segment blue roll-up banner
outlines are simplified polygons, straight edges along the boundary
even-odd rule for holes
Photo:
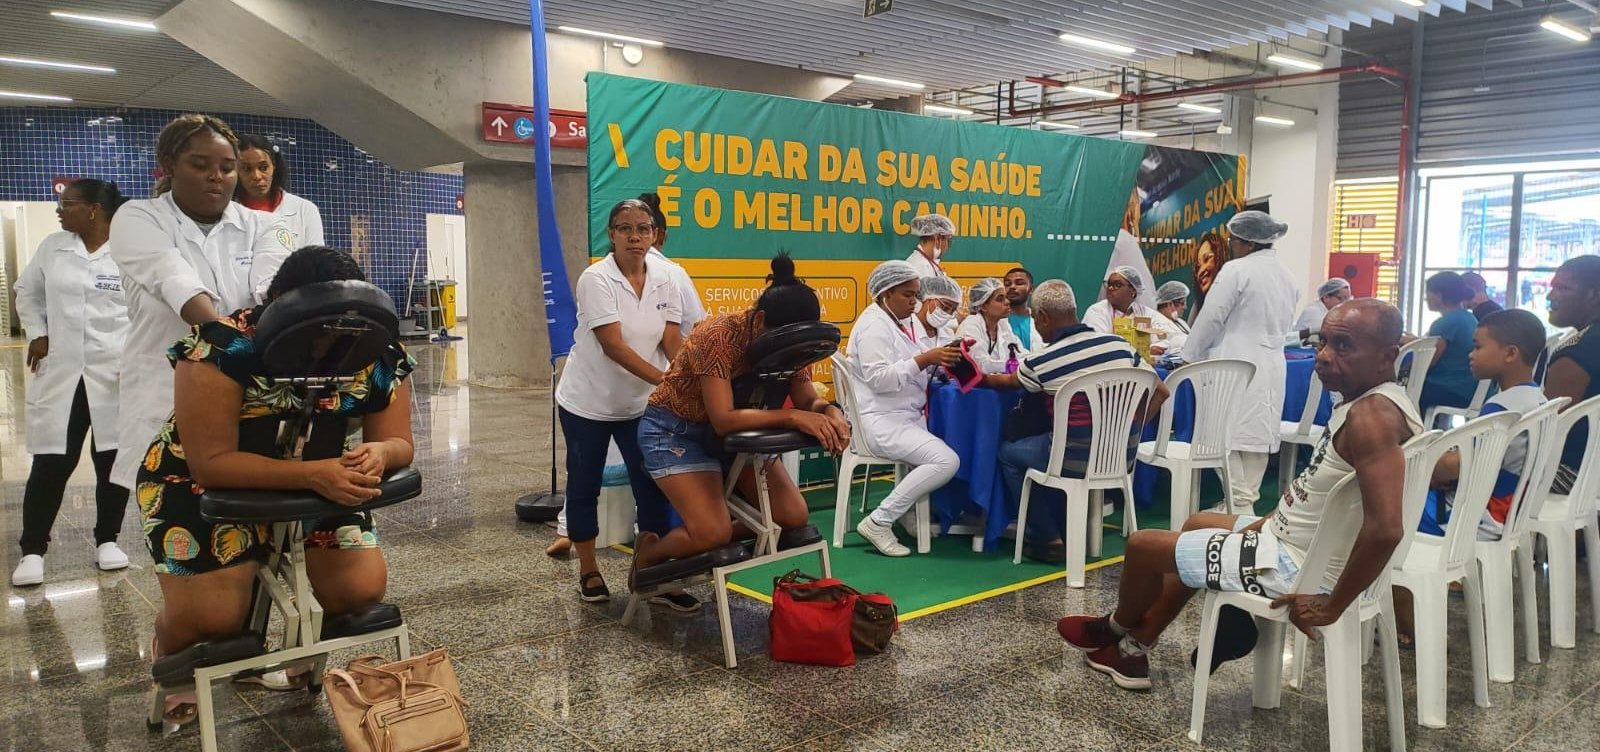
[[[550,140],[546,134],[538,134],[533,141],[537,205],[538,241],[541,261],[544,303],[552,363],[571,352],[576,324],[576,309],[563,258],[561,237],[556,215],[551,163]],[[548,61],[543,0],[530,0],[530,26],[533,61],[533,102],[535,127],[546,127],[550,120],[548,93]]]

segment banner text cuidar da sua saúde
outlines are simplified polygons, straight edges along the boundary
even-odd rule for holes
[[[689,270],[711,315],[748,309],[764,286],[770,258],[781,249],[791,252],[800,275],[820,293],[825,318],[846,331],[868,301],[864,280],[878,262],[909,256],[917,242],[907,227],[912,217],[933,211],[951,217],[959,233],[941,263],[964,286],[1021,265],[1039,281],[1059,277],[1071,284],[1083,309],[1100,297],[1100,283],[1109,265],[1131,263],[1149,270],[1152,282],[1181,279],[1202,295],[1223,259],[1222,227],[1243,201],[1240,157],[983,124],[953,121],[832,104],[594,73],[588,76],[589,234],[594,255],[606,253],[608,213],[615,202],[649,192],[660,194],[668,231],[667,254]]]

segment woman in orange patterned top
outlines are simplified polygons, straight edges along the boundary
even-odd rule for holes
[[[828,453],[839,454],[849,445],[850,428],[841,409],[816,395],[808,367],[795,374],[790,389],[791,409],[734,409],[731,382],[745,371],[745,348],[760,333],[786,325],[820,320],[820,304],[815,292],[795,275],[794,263],[782,253],[773,259],[769,284],[751,310],[716,316],[697,326],[674,359],[663,380],[652,395],[638,432],[646,469],[669,499],[684,524],[659,537],[642,531],[636,543],[636,569],[714,549],[731,541],[735,533],[724,499],[724,476],[732,459],[708,449],[707,442],[717,436],[754,429],[796,429],[817,438]],[[766,475],[773,520],[785,530],[806,525],[807,511],[803,496],[780,465],[774,465]],[[746,469],[737,486],[746,498],[756,498],[754,470]]]

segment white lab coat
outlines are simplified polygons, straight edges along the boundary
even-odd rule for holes
[[[111,256],[109,242],[92,255],[76,233],[60,232],[46,237],[15,284],[15,305],[28,340],[49,336],[49,351],[30,380],[26,391],[27,449],[32,454],[65,454],[68,422],[79,382],[84,384],[97,451],[115,450],[118,445],[118,384],[122,351],[129,326],[120,273]]]
[[[1238,414],[1228,446],[1231,450],[1249,452],[1271,452],[1278,449],[1286,370],[1282,349],[1283,334],[1291,324],[1300,292],[1273,249],[1263,249],[1224,264],[1205,300],[1182,352],[1184,361],[1192,362],[1220,358],[1244,359],[1256,365],[1256,372],[1247,390],[1239,397]]]
[[[696,324],[708,317],[702,300],[687,270],[661,253],[658,249],[652,247],[648,252],[649,259],[662,261],[679,292],[682,320],[680,329],[686,337]]]
[[[914,249],[905,260],[918,271],[919,277],[948,276],[939,263],[931,260],[918,249]]]
[[[921,433],[910,436],[903,430],[907,425],[925,429],[924,415],[931,370],[919,368],[914,359],[933,345],[928,343],[931,337],[913,341],[913,326],[927,331],[914,317],[906,322],[897,322],[880,305],[874,304],[861,313],[854,325],[848,342],[846,359],[853,396],[864,425],[854,427],[864,439],[869,450],[880,456],[889,458],[903,456],[924,442]]]
[[[1289,332],[1297,334],[1302,330],[1319,331],[1323,319],[1328,311],[1327,307],[1318,299],[1307,305],[1305,309],[1301,312]]]
[[[173,411],[173,368],[166,356],[168,349],[192,329],[179,315],[183,304],[201,292],[210,296],[221,314],[256,304],[285,258],[296,248],[296,237],[274,216],[232,203],[207,235],[177,207],[169,193],[154,199],[129,201],[118,210],[111,225],[112,256],[122,273],[130,323],[120,384],[122,403],[118,457],[112,471],[112,481],[132,490],[145,450]]]
[[[1166,319],[1171,325],[1164,342],[1167,346],[1167,352],[1175,354],[1181,352],[1188,338],[1190,331],[1189,324],[1181,318],[1175,319]]]
[[[1014,348],[1019,361],[1028,354],[1011,328],[1008,319],[1003,317],[998,321],[996,338],[991,343],[986,324],[981,314],[972,314],[967,317],[957,329],[957,336],[964,339],[969,338],[976,341],[968,350],[984,374],[1005,373],[1007,362]]]
[[[1102,300],[1090,306],[1081,319],[1082,323],[1095,331],[1107,334],[1115,334],[1114,327],[1115,320],[1118,316],[1108,301]],[[1153,307],[1145,305],[1136,299],[1129,315],[1135,317],[1149,317],[1151,329],[1165,336],[1156,338],[1152,342],[1169,341],[1175,333],[1181,333],[1170,320]]]
[[[323,223],[318,207],[310,201],[286,191],[282,191],[279,205],[268,214],[280,220],[287,229],[296,236],[296,248],[310,245],[325,245]]]

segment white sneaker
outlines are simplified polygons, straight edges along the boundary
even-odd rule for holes
[[[129,567],[129,560],[127,556],[118,546],[115,542],[108,542],[99,545],[96,552],[96,559],[97,567],[103,571],[114,571]]]
[[[12,575],[11,580],[12,585],[17,587],[34,586],[42,583],[44,575],[43,560],[42,556],[36,555],[24,555]]]
[[[877,549],[883,555],[893,557],[903,557],[911,554],[911,550],[900,542],[895,535],[892,528],[878,525],[869,516],[861,521],[856,528],[857,532]]]

